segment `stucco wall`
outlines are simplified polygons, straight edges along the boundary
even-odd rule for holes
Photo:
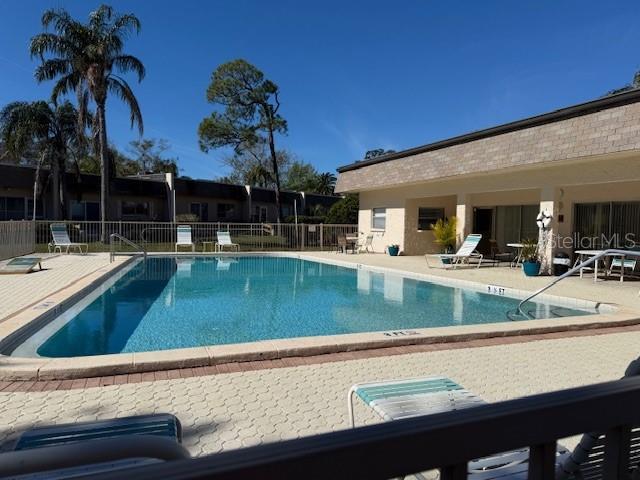
[[[456,196],[441,196],[439,197],[434,197],[415,199],[408,199],[405,203],[405,237],[403,253],[407,255],[416,255],[426,253],[436,253],[440,251],[440,247],[435,242],[432,230],[418,230],[418,214],[419,208],[444,208],[446,217],[450,218],[456,215]]]
[[[394,244],[399,244],[402,251],[404,249],[405,201],[404,192],[397,190],[391,191],[381,191],[373,193],[366,192],[360,195],[359,226],[359,231],[365,234],[374,234],[373,247],[375,252],[384,252],[387,245]],[[377,230],[372,228],[372,209],[382,207],[386,208],[386,226],[384,230]]]
[[[619,201],[640,201],[640,157],[627,155],[592,159],[560,165],[540,167],[525,172],[505,170],[499,174],[475,176],[374,191],[365,191],[360,194],[359,230],[365,233],[371,232],[372,207],[387,207],[387,224],[384,231],[373,231],[375,252],[383,252],[386,245],[397,242],[405,254],[413,255],[437,251],[431,231],[417,232],[417,215],[419,207],[444,207],[447,216],[456,215],[457,198],[468,198],[468,208],[483,207],[494,207],[502,205],[539,205],[543,191],[552,192],[555,218],[562,214],[565,220],[561,223],[554,223],[554,228],[561,236],[571,236],[573,229],[573,210],[576,203]],[[466,233],[471,233],[469,224]]]

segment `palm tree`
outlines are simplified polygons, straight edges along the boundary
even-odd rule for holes
[[[91,99],[95,105],[95,117],[93,123],[93,145],[101,166],[101,203],[102,241],[106,243],[106,232],[105,223],[108,219],[108,202],[110,181],[113,171],[109,156],[106,121],[106,102],[109,93],[115,94],[129,107],[131,126],[137,125],[141,136],[143,132],[142,115],[136,98],[128,83],[121,75],[131,71],[135,73],[140,83],[145,74],[145,69],[139,58],[123,53],[124,43],[130,32],[140,33],[140,20],[133,14],[117,14],[110,6],[102,5],[90,13],[88,22],[84,24],[74,19],[64,10],[47,10],[42,17],[44,32],[33,37],[30,46],[31,55],[40,58],[42,64],[37,67],[35,76],[38,81],[56,80],[52,93],[52,100],[56,102],[60,95],[75,93],[78,101],[79,123],[83,123],[88,111],[88,104]],[[50,26],[54,32],[46,31]]]
[[[320,194],[331,195],[334,193],[335,186],[337,179],[335,175],[329,172],[318,174],[315,183],[315,191]]]
[[[35,220],[40,171],[42,166],[48,165],[53,187],[53,219],[60,219],[66,216],[65,200],[64,198],[66,174],[68,159],[77,159],[75,154],[82,143],[77,127],[78,113],[71,103],[67,101],[57,107],[41,100],[34,102],[13,102],[4,107],[0,113],[0,136],[8,153],[17,158],[22,158],[26,153],[36,151],[38,158],[34,183],[34,203],[33,216]]]

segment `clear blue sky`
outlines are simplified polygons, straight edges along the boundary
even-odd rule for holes
[[[324,172],[361,158],[366,150],[377,147],[403,149],[596,98],[611,89],[626,84],[640,67],[640,5],[635,1],[540,0],[458,1],[407,0],[402,2],[378,1],[191,1],[110,1],[118,11],[136,13],[143,23],[141,36],[130,39],[127,50],[144,61],[148,74],[141,84],[133,84],[145,120],[145,136],[167,138],[185,174],[203,179],[225,174],[218,160],[224,152],[200,153],[196,133],[200,120],[211,112],[204,95],[213,69],[222,62],[241,57],[261,68],[281,88],[282,113],[289,123],[289,135],[278,142]],[[40,31],[40,12],[49,7],[63,7],[82,20],[98,2],[74,0],[2,0],[0,7],[0,106],[10,101],[49,98],[51,83],[36,84],[33,78],[34,64],[27,55],[29,38]],[[108,103],[109,138],[123,149],[138,133],[129,129],[127,111],[115,97]]]

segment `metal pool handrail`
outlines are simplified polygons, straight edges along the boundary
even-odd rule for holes
[[[114,239],[117,239],[136,249],[143,255],[146,260],[147,253],[145,248],[135,243],[123,236],[117,233],[112,233],[110,236],[110,262],[113,262],[115,256],[115,252],[114,248],[115,244]]]
[[[524,316],[530,318],[534,318],[527,314],[522,308],[524,304],[553,286],[562,280],[572,275],[581,269],[596,262],[602,258],[610,255],[631,256],[640,257],[640,251],[635,251],[616,249],[607,249],[597,254],[583,262],[573,267],[563,274],[555,279],[547,285],[537,290],[521,301],[518,305],[518,312]]]

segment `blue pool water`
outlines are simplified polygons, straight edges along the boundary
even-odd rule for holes
[[[246,342],[269,339],[379,331],[393,331],[417,328],[489,323],[512,320],[518,300],[396,276],[285,257],[252,256],[233,258],[195,257],[152,257],[137,263],[112,285],[63,325],[37,348],[37,355],[49,357],[81,356]],[[531,303],[527,309],[537,317],[583,315],[591,312]]]

